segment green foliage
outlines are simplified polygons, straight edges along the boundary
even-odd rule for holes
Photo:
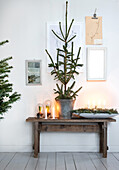
[[[93,114],[99,113],[103,113],[114,114],[118,114],[117,110],[115,109],[104,109],[100,108],[94,109],[80,108],[76,110],[72,110],[71,113],[80,113],[78,114],[83,113],[95,113]]]
[[[8,61],[12,59],[12,57],[7,57],[9,58],[6,58],[0,61],[0,119],[4,118],[3,117],[3,114],[8,111],[8,108],[9,110],[12,106],[11,105],[19,99],[20,99],[20,97],[21,95],[16,92],[13,92],[13,87],[12,89],[13,84],[9,83],[8,78],[8,74],[12,71],[10,70],[14,67],[10,66],[9,67]],[[0,45],[2,45],[8,42],[8,40],[2,42],[0,42]]]
[[[71,79],[75,79],[74,74],[80,74],[76,70],[77,67],[81,67],[84,65],[82,64],[78,64],[79,58],[80,60],[79,54],[80,56],[81,47],[79,47],[78,53],[76,57],[74,57],[74,51],[73,53],[74,44],[72,40],[77,36],[75,35],[73,35],[73,36],[69,38],[70,33],[72,25],[73,25],[74,19],[72,19],[68,29],[67,18],[67,13],[68,3],[66,0],[66,7],[65,24],[65,30],[63,33],[61,22],[59,22],[59,27],[61,35],[61,38],[53,29],[52,31],[53,33],[56,37],[57,38],[64,43],[62,49],[56,49],[57,51],[57,62],[54,62],[52,58],[52,57],[47,50],[45,50],[51,61],[51,62],[48,66],[52,68],[51,75],[54,75],[54,80],[56,80],[60,81],[61,87],[57,84],[56,83],[57,89],[58,90],[54,89],[54,93],[59,95],[55,98],[60,99],[71,99],[76,98],[77,94],[82,87],[81,87],[74,92],[72,89],[74,87],[75,83],[75,80],[70,87],[68,84],[69,83]],[[69,42],[71,46],[71,49],[68,48]]]

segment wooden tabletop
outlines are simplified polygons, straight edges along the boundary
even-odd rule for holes
[[[85,123],[88,122],[86,123],[91,122],[116,122],[116,120],[112,118],[100,119],[89,119],[85,118],[73,119],[47,119],[34,117],[30,117],[26,119],[26,122],[33,122],[48,123],[80,123],[81,122]]]

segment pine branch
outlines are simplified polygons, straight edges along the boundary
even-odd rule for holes
[[[68,37],[73,23],[74,21],[74,20],[73,18],[69,27],[66,39],[66,41]]]
[[[59,66],[64,65],[64,62],[60,61],[59,62]]]
[[[77,64],[76,66],[82,67],[84,65],[82,64]]]
[[[10,42],[8,40],[0,42],[0,45],[5,45],[3,44]]]
[[[61,54],[58,55],[62,57],[65,58],[65,55]]]
[[[75,34],[71,39],[66,42],[68,43],[73,40],[76,36]]]
[[[59,50],[61,52],[66,52],[64,50],[57,48],[57,50]]]
[[[51,56],[48,52],[49,51],[45,50],[49,57],[52,63],[54,68],[55,68],[54,62]]]
[[[7,61],[12,59],[12,57],[7,57],[9,58],[6,58],[0,61],[0,65],[1,64]]]
[[[57,49],[57,67],[56,67],[59,71],[59,49]]]
[[[76,82],[74,81],[70,87],[71,90],[74,86]]]
[[[56,70],[56,69],[55,65],[51,56],[48,52],[49,51],[45,50],[49,57],[51,61],[50,67],[51,66],[54,68],[54,72],[52,72],[52,74],[56,74],[56,75],[55,79],[59,79],[62,83],[64,83],[62,77],[60,77],[60,72]],[[53,65],[51,65],[51,64],[52,64]]]
[[[77,56],[77,60],[80,59],[79,57],[81,49],[81,48],[80,46],[78,52]]]
[[[72,41],[71,50],[71,61],[73,61],[73,43]]]
[[[66,42],[64,40],[57,35],[54,31],[53,29],[52,31],[56,37],[60,39],[61,41]]]
[[[79,59],[81,59],[79,57],[81,49],[81,47],[79,47],[79,48],[76,60],[75,65],[75,69],[74,67],[75,71],[77,66],[78,66],[82,67],[84,65],[82,64],[77,64]]]
[[[65,40],[67,36],[67,11],[68,5],[68,1],[66,1],[66,8],[65,21],[65,28],[66,26],[65,35]]]
[[[75,98],[77,94],[81,89],[82,88],[81,86],[78,90],[73,93],[72,98],[74,97]]]
[[[59,22],[59,25],[60,31],[64,40],[65,40],[65,39],[61,26],[61,22]]]

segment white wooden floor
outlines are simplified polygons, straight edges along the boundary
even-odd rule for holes
[[[102,158],[102,155],[98,153],[41,153],[39,154],[39,158],[35,158],[33,157],[33,153],[0,153],[0,170],[107,170],[119,170],[119,153],[108,153],[108,154],[107,158]]]

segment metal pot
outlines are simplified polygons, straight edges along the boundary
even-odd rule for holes
[[[69,119],[71,118],[70,113],[71,109],[72,111],[74,106],[75,100],[71,99],[56,99],[57,107],[57,111],[60,118],[64,118]]]

